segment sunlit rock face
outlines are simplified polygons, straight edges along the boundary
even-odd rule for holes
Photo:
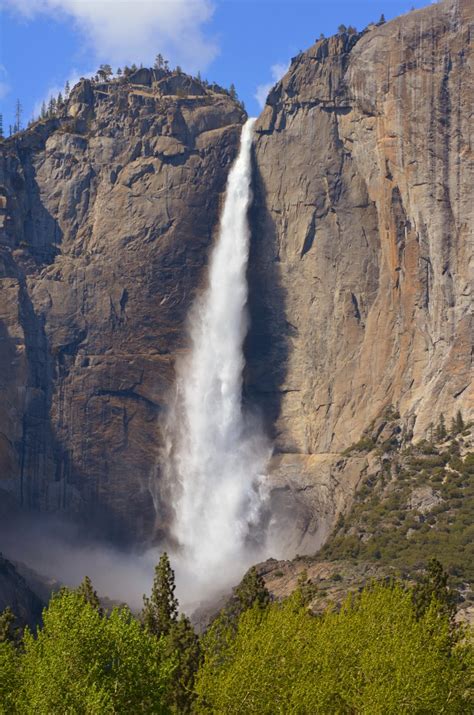
[[[472,333],[472,179],[468,124],[472,93],[468,67],[471,2],[446,0],[358,34],[344,34],[321,41],[295,59],[283,80],[274,88],[256,125],[253,164],[249,279],[251,330],[246,342],[245,401],[261,408],[276,449],[270,472],[274,513],[269,532],[283,553],[312,551],[324,541],[338,516],[349,506],[362,475],[374,468],[364,457],[348,458],[340,455],[389,404],[400,413],[400,430],[420,438],[442,411],[447,420],[460,408],[467,419],[474,409],[470,382]],[[178,74],[170,78],[141,69],[130,85],[80,83],[61,115],[1,145],[0,172],[0,384],[0,489],[33,510],[62,511],[87,519],[115,537],[143,543],[168,532],[170,514],[157,499],[162,465],[163,428],[175,378],[175,362],[189,347],[186,315],[204,281],[210,246],[214,242],[228,173],[238,147],[245,112],[226,94]]]
[[[338,456],[334,456],[330,488],[316,489],[322,477],[318,460],[312,470],[310,454],[339,452],[359,439],[362,431],[390,404],[399,410],[406,429],[420,439],[442,411],[448,420],[459,409],[472,416],[473,406],[471,349],[473,341],[472,196],[473,181],[469,123],[472,106],[472,81],[469,68],[472,3],[464,0],[441,2],[358,34],[344,34],[320,41],[293,61],[287,74],[272,91],[256,127],[255,196],[251,266],[252,330],[248,345],[247,381],[249,393],[262,405],[272,427],[278,452],[292,455],[289,485],[297,471],[325,508],[315,509],[307,527],[309,535],[324,530],[320,515],[331,523],[347,481],[338,479]],[[275,477],[281,499],[283,460],[275,464]],[[285,513],[297,507],[299,497],[292,489]]]
[[[76,87],[58,119],[51,119],[1,145],[0,174],[0,386],[0,493],[9,492],[28,509],[65,512],[87,520],[113,537],[144,542],[163,528],[163,518],[155,519],[154,486],[160,472],[161,422],[174,376],[174,358],[186,345],[184,319],[202,279],[230,166],[236,154],[245,115],[238,103],[217,88],[209,89],[181,74],[163,78],[144,72],[129,84],[96,85],[84,80]]]

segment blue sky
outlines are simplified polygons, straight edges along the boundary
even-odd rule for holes
[[[15,100],[19,98],[24,108],[23,119],[25,124],[47,95],[62,88],[66,81],[95,71],[101,62],[110,62],[114,68],[135,62],[151,65],[157,52],[167,56],[172,66],[180,64],[184,70],[195,72],[199,69],[204,77],[228,87],[233,81],[250,114],[256,114],[261,110],[256,95],[264,97],[266,85],[272,84],[293,56],[311,45],[320,34],[332,35],[341,23],[361,29],[372,21],[377,21],[382,13],[388,19],[428,4],[428,0],[276,0],[0,0],[0,108],[6,130],[13,121]]]

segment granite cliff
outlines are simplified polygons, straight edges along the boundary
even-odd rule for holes
[[[372,466],[368,454],[342,454],[369,427],[385,429],[387,408],[398,412],[398,441],[421,438],[440,414],[472,416],[472,157],[470,143],[470,4],[465,0],[446,0],[385,24],[324,39],[294,59],[285,77],[273,88],[256,126],[251,258],[249,271],[251,330],[247,340],[246,400],[260,405],[276,445],[270,472],[277,523],[274,530],[283,552],[313,551],[326,540],[340,513],[349,510],[356,489]],[[161,427],[178,354],[186,349],[185,320],[192,299],[203,280],[229,166],[236,154],[244,111],[228,93],[182,75],[142,70],[125,82],[79,83],[58,115],[1,144],[0,183],[0,385],[0,493],[31,510],[64,512],[96,524],[116,539],[143,542],[157,538],[166,528],[166,517],[156,497],[160,473]]]
[[[345,460],[339,453],[360,439],[363,430],[376,421],[382,427],[384,411],[394,409],[401,414],[400,439],[421,439],[442,413],[448,420],[459,410],[472,417],[473,271],[472,197],[473,169],[471,140],[472,76],[469,63],[473,5],[465,0],[447,0],[359,33],[344,33],[322,40],[294,59],[288,72],[272,91],[256,128],[254,215],[250,284],[253,291],[252,328],[248,343],[248,391],[262,406],[274,433],[277,455],[274,461],[275,498],[290,522],[292,512],[301,514],[307,533],[302,549],[310,550],[325,540],[336,513],[348,503],[359,478],[369,467],[367,460]]]
[[[184,323],[192,298],[201,280],[229,169],[238,148],[240,129],[245,114],[239,104],[218,87],[206,87],[184,75],[142,70],[125,82],[79,83],[56,116],[3,143],[0,170],[1,231],[0,352],[2,399],[0,406],[0,489],[32,511],[61,511],[101,525],[101,530],[116,539],[144,541],[155,533],[154,481],[159,472],[160,420],[173,379],[174,358],[185,346]]]

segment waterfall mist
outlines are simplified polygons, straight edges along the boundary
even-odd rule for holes
[[[254,119],[249,119],[243,127],[239,153],[229,174],[218,238],[210,259],[208,286],[192,308],[189,324],[191,347],[189,355],[178,364],[175,404],[168,422],[169,441],[167,454],[168,480],[174,511],[173,534],[179,546],[174,556],[178,582],[197,599],[228,585],[240,577],[244,569],[262,555],[257,533],[263,497],[263,475],[271,451],[256,418],[242,412],[243,343],[247,330],[247,285],[246,274],[249,245],[248,209],[251,198],[251,150]]]

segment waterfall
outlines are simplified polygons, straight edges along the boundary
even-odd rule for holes
[[[199,591],[199,580],[212,580],[215,585],[229,585],[256,556],[249,545],[249,533],[259,520],[262,497],[261,484],[270,448],[257,424],[242,412],[243,343],[247,330],[247,285],[246,274],[249,246],[249,230],[247,213],[251,197],[251,151],[254,119],[248,119],[242,130],[239,153],[229,173],[218,238],[210,259],[208,286],[193,306],[190,316],[191,353],[177,365],[176,403],[169,424],[171,446],[169,454],[170,480],[175,517],[173,531],[180,548],[177,557],[177,576],[182,569],[192,576],[193,587]]]

